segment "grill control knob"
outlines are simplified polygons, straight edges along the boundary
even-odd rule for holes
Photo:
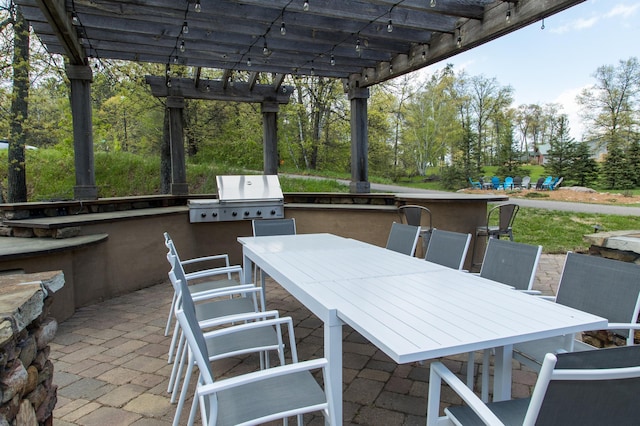
[[[235,211],[233,211],[232,214],[233,217],[237,216],[237,212]]]
[[[213,213],[212,211],[212,216],[215,217],[219,216],[218,215],[218,213],[214,211]]]
[[[206,213],[203,212],[200,214],[202,218],[205,218],[206,217]]]
[[[256,212],[257,216],[261,216],[262,212],[261,214],[261,210],[259,210]]]
[[[275,210],[271,210],[270,214],[273,215],[277,214],[276,213],[276,211]]]
[[[245,211],[244,214],[244,216],[249,216],[250,212],[249,211]]]

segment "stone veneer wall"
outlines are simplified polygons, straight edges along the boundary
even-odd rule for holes
[[[54,293],[64,285],[64,277],[61,271],[30,274],[17,274],[0,276],[0,360],[0,426],[9,425],[24,426],[53,424],[53,410],[57,401],[57,386],[53,384],[53,365],[49,358],[50,349],[49,344],[53,339],[57,330],[57,321],[48,315]]]

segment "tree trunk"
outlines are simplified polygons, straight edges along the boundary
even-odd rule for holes
[[[11,203],[26,202],[27,198],[25,163],[25,152],[26,138],[25,131],[23,126],[28,116],[29,70],[29,39],[28,24],[18,8],[15,9],[14,35],[13,76],[13,90],[11,106],[10,142],[8,152],[8,194],[7,201]]]

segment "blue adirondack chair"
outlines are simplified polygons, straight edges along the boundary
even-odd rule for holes
[[[481,182],[477,181],[473,181],[471,177],[468,178],[470,184],[473,189],[482,189],[482,185]]]
[[[494,189],[499,189],[504,186],[503,185],[499,178],[497,176],[493,176],[491,180],[493,188]]]
[[[504,189],[513,189],[514,187],[513,177],[509,176],[505,178],[503,185]]]

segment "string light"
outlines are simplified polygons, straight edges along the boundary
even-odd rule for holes
[[[310,4],[309,6],[309,1],[307,0],[305,0],[303,4],[303,9],[305,12],[309,10]]]
[[[456,42],[456,45],[459,49],[462,45],[462,37],[459,35]]]
[[[194,7],[194,9],[196,13],[200,13],[201,11],[201,5],[200,0],[196,0]]]
[[[361,49],[361,43],[359,37],[356,42],[355,48],[356,52],[360,53]]]
[[[185,42],[183,38],[180,43],[179,48],[180,52],[184,52],[186,47],[185,46]]]
[[[545,28],[544,19],[543,17],[541,25],[541,29],[544,30]]]
[[[187,34],[189,33],[189,29],[187,21],[184,21],[183,24],[182,28],[182,32],[183,34]]]
[[[172,86],[171,79],[169,78],[167,78],[166,82],[166,86],[169,88],[173,87]]]
[[[393,66],[391,63],[389,66],[389,74],[393,74]]]
[[[426,52],[424,51],[422,51],[421,56],[422,60],[425,60],[426,58]]]
[[[436,7],[436,0],[431,0],[430,3],[430,7]]]
[[[389,19],[387,27],[387,32],[391,33],[393,30],[393,26],[392,21],[393,20]]]
[[[280,34],[283,36],[287,35],[286,34],[286,29],[284,21],[283,21],[280,28]]]
[[[247,66],[250,67],[252,66],[251,58],[249,57],[247,60]]]
[[[207,93],[210,92],[210,86],[208,83],[205,88],[205,90]]]
[[[335,66],[336,62],[335,57],[333,53],[331,53],[331,55],[330,62],[331,66]]]
[[[271,52],[270,51],[267,44],[266,40],[265,38],[263,49],[263,55],[265,56],[269,56]]]
[[[71,16],[72,16],[72,24],[76,26],[81,24],[80,23],[80,22],[76,12],[74,11]]]
[[[508,3],[508,9],[506,13],[506,21],[507,23],[510,22],[511,16],[511,5],[512,4]]]

